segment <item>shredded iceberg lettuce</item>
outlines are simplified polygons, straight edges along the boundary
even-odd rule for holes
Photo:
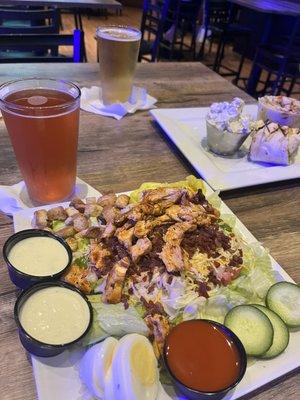
[[[93,307],[96,312],[96,319],[102,329],[110,335],[117,336],[122,336],[126,334],[133,333],[137,333],[146,336],[148,335],[148,327],[144,321],[135,309],[135,308],[131,306],[127,309],[125,309],[123,303],[113,304],[107,304],[101,302],[97,303],[92,303]]]

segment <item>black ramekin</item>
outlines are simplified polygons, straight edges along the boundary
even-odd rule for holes
[[[3,247],[3,257],[7,265],[10,278],[13,283],[18,287],[22,289],[25,289],[36,283],[51,280],[55,280],[62,276],[70,266],[72,262],[72,253],[71,249],[67,243],[60,237],[48,231],[36,229],[26,229],[18,232],[9,237],[5,243]],[[8,256],[10,251],[14,245],[23,240],[27,238],[34,237],[42,237],[49,237],[54,239],[60,242],[64,246],[67,251],[68,255],[68,262],[66,266],[60,271],[52,275],[46,276],[36,276],[24,273],[18,270],[16,266],[12,265],[9,261]]]
[[[182,383],[172,372],[168,364],[166,353],[166,341],[163,351],[163,356],[164,364],[174,384],[178,389],[187,399],[194,400],[219,400],[223,398],[227,393],[235,388],[242,379],[245,373],[247,365],[247,358],[245,350],[243,345],[239,339],[230,329],[223,325],[217,322],[211,320],[203,319],[199,319],[199,321],[204,321],[217,327],[222,330],[225,335],[233,341],[239,353],[241,366],[238,378],[229,386],[225,388],[218,391],[212,392],[199,391],[191,388]],[[192,320],[190,321],[186,321],[183,323],[188,323],[196,320]]]
[[[19,334],[20,340],[24,348],[30,353],[36,356],[45,357],[50,357],[55,356],[61,353],[67,349],[71,346],[79,342],[86,335],[90,328],[92,323],[93,317],[92,307],[90,303],[87,298],[80,290],[73,286],[64,282],[58,281],[50,281],[38,283],[30,287],[21,293],[18,297],[14,307],[14,318],[19,330]],[[85,331],[77,338],[71,342],[54,345],[41,342],[28,334],[24,329],[19,319],[19,312],[22,306],[27,299],[34,293],[39,290],[53,286],[64,287],[71,290],[77,292],[84,299],[87,304],[89,308],[90,314],[90,318],[89,323]]]

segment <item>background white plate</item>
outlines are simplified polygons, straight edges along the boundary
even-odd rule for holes
[[[39,400],[90,400],[91,398],[87,393],[80,380],[78,372],[78,363],[82,357],[83,351],[79,349],[65,352],[58,356],[50,358],[41,358],[32,356],[32,363],[34,376]],[[279,356],[271,360],[257,361],[252,365],[248,367],[245,376],[234,392],[227,395],[225,400],[234,400],[260,387],[300,366],[300,331],[296,332],[291,332],[290,338],[290,342],[286,350]],[[53,205],[30,209],[25,209],[14,214],[14,228],[16,232],[20,230],[30,228],[33,212],[37,209],[54,207]],[[238,219],[236,223],[236,228],[239,233],[248,243],[257,242],[255,238]],[[282,279],[293,282],[289,276],[271,256],[272,265],[274,269]],[[165,386],[165,389],[173,400],[184,400],[184,397],[175,393],[173,387]],[[233,214],[231,210],[222,202],[221,213]],[[210,187],[206,186],[208,195],[213,192]]]
[[[224,157],[215,155],[207,150],[206,141],[206,126],[205,117],[208,112],[209,108],[203,107],[199,108],[157,109],[149,111],[169,138],[177,147],[188,160],[199,174],[206,180],[213,189],[222,191],[289,179],[300,178],[300,151],[299,151],[294,164],[287,166],[273,166],[270,164],[249,162],[247,158],[247,153],[251,140],[249,137],[245,143],[237,154],[231,157]],[[256,118],[257,112],[257,105],[245,105],[244,112],[249,114]]]

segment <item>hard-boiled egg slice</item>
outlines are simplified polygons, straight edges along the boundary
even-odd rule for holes
[[[115,351],[112,366],[112,375],[114,400],[156,400],[158,392],[159,376],[157,365],[157,361],[152,346],[147,338],[138,334],[129,334],[120,339]]]
[[[84,355],[81,361],[80,366],[80,377],[83,381],[91,393],[96,397],[100,399],[104,398],[106,376],[110,368],[112,361],[114,352],[118,342],[115,338],[109,337],[103,341],[91,347]]]
[[[159,387],[158,391],[157,400],[172,400],[172,396],[171,398],[166,392],[164,388],[161,383],[159,383]]]

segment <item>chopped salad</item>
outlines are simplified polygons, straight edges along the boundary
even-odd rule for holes
[[[88,198],[84,201],[75,197],[67,207],[55,207],[49,210],[39,210],[35,212],[32,226],[52,231],[66,240],[73,252],[73,263],[63,279],[87,293],[93,306],[95,315],[93,328],[85,340],[88,345],[111,335],[119,336],[134,332],[148,336],[152,341],[156,355],[160,355],[166,336],[172,326],[183,320],[198,318],[207,318],[222,322],[229,309],[238,304],[253,303],[262,304],[268,288],[276,281],[268,253],[258,244],[247,245],[235,230],[234,216],[220,213],[220,200],[216,194],[206,197],[204,182],[190,175],[186,180],[169,184],[155,183],[145,183],[130,195],[109,193],[96,198]]]

